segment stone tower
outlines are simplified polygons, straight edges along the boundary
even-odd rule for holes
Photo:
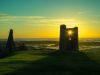
[[[10,30],[7,42],[6,47],[6,49],[10,52],[11,52],[15,49],[15,45],[13,37],[13,29],[10,29]]]
[[[66,25],[61,25],[60,28],[60,50],[61,52],[74,51],[78,51],[78,27],[70,28],[66,28]]]

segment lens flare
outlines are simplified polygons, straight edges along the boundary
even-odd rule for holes
[[[73,32],[70,30],[68,31],[68,35],[72,35]]]

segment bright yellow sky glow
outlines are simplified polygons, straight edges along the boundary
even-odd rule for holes
[[[17,24],[15,27],[13,25],[9,27],[9,29],[6,30],[5,28],[4,30],[2,26],[2,31],[6,31],[5,32],[1,32],[2,35],[1,36],[5,37],[3,38],[8,37],[8,32],[10,28],[12,28],[14,29],[14,37],[17,38],[59,38],[60,32],[60,25],[63,24],[67,24],[65,25],[69,28],[72,28],[77,26],[79,29],[78,33],[79,31],[79,38],[99,38],[100,36],[99,32],[99,28],[97,29],[98,28],[94,28],[90,25],[91,26],[87,26],[90,24],[88,22],[80,21],[74,19],[73,21],[68,21],[65,19],[61,20],[63,19],[59,20],[61,19],[54,19],[56,20],[52,19],[51,21],[47,20],[41,20],[44,22],[43,25],[38,26],[38,25],[34,27],[34,25],[33,27],[34,23],[33,21],[33,25],[27,25],[27,24],[26,22],[26,26],[21,26],[17,28]],[[72,34],[72,32],[70,31],[67,33]]]

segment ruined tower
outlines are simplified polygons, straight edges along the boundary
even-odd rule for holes
[[[13,29],[10,29],[10,30],[7,42],[6,47],[6,49],[10,52],[12,52],[14,50],[15,46],[14,40],[13,37]]]
[[[66,25],[61,25],[60,28],[60,50],[61,52],[74,51],[78,51],[78,27],[71,28],[67,28]]]

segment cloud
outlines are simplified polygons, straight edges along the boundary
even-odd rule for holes
[[[1,13],[0,11],[0,16],[7,16],[9,14]]]
[[[87,12],[81,11],[76,13],[79,15],[82,15],[86,13]]]
[[[68,22],[75,21],[75,19],[71,18],[72,19],[58,18],[54,18],[39,16],[11,16],[7,15],[3,15],[1,16],[0,17],[0,22],[5,23],[3,22],[8,22],[13,24],[17,24],[16,23],[20,25],[27,25],[31,26],[38,25],[57,25],[62,24]]]
[[[98,20],[93,20],[92,23],[95,24],[100,24],[100,21]]]

